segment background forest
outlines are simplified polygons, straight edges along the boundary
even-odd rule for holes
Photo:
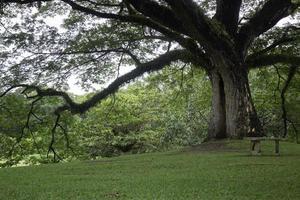
[[[128,85],[93,108],[85,114],[75,116],[65,112],[60,122],[58,132],[55,136],[51,135],[52,125],[56,118],[48,115],[61,100],[55,97],[40,100],[32,111],[32,103],[18,91],[0,98],[0,152],[1,166],[9,166],[23,164],[36,164],[62,160],[89,159],[117,156],[123,154],[130,154],[159,151],[200,144],[206,138],[211,107],[211,90],[209,80],[203,71],[189,67],[177,67],[167,68],[159,72],[143,77]],[[283,113],[286,113],[287,125],[287,136],[290,141],[299,142],[298,133],[300,126],[300,77],[298,72],[286,87],[288,68],[282,65],[253,71],[249,74],[250,84],[254,101],[267,136],[285,137]],[[83,101],[90,97],[92,93],[80,96],[73,95],[78,102]],[[54,148],[57,154],[56,158],[48,154],[50,143]],[[28,120],[29,112],[34,113]],[[20,132],[25,139],[20,140]]]

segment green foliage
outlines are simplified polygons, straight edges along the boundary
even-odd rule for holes
[[[141,80],[122,89],[114,96],[101,102],[98,106],[81,116],[73,116],[69,113],[63,113],[57,132],[52,135],[55,118],[50,115],[54,110],[54,106],[63,103],[57,98],[42,99],[32,111],[39,117],[29,116],[31,103],[26,101],[24,96],[13,94],[0,99],[0,131],[2,143],[0,160],[9,158],[9,165],[14,165],[24,159],[31,163],[48,162],[52,157],[44,159],[51,140],[55,141],[53,146],[62,157],[70,159],[80,157],[106,157],[129,153],[151,152],[164,148],[200,144],[207,134],[211,97],[208,77],[202,72],[177,62],[167,69],[152,75],[148,75]],[[145,23],[133,22],[124,22],[125,18],[137,19],[145,17],[141,12],[137,15],[128,15],[133,11],[123,5],[126,1],[107,0],[103,1],[86,1],[74,2],[86,8],[96,10],[100,13],[120,16],[123,20],[106,19],[75,10],[76,6],[72,8],[66,3],[52,1],[40,3],[35,10],[35,5],[10,5],[4,2],[0,22],[3,27],[0,31],[2,41],[0,61],[0,91],[14,84],[22,83],[50,87],[64,91],[68,90],[68,81],[70,77],[74,78],[86,89],[91,89],[94,84],[102,84],[118,76],[121,67],[132,66],[136,61],[145,63],[167,51],[175,49],[184,49],[172,37],[146,26],[152,21],[164,27],[161,21],[147,14]],[[286,75],[278,81],[275,70],[264,69],[250,73],[250,78],[254,99],[266,131],[270,135],[281,135],[282,125],[279,95]],[[255,40],[254,45],[250,44],[249,53],[256,53],[281,40],[290,39],[288,43],[278,43],[277,47],[264,53],[274,53],[299,55],[299,42],[298,21],[292,24],[273,28]],[[299,76],[297,76],[286,94],[289,123],[289,135],[294,138],[299,127]],[[239,26],[243,26],[262,6],[265,1],[243,1]],[[211,16],[216,6],[216,1],[198,0],[199,11]],[[210,52],[212,48],[208,48],[200,42],[198,37],[190,40],[197,41],[198,51],[203,53]],[[64,17],[60,29],[46,22]],[[21,135],[22,139],[11,154],[10,147],[18,141]],[[188,34],[184,31],[179,33],[185,41],[187,34],[192,38],[195,34]],[[287,69],[280,69],[278,74],[287,74]],[[79,101],[89,98],[90,94],[85,97],[78,97]],[[154,1],[160,5],[167,4],[162,1]],[[250,22],[249,29],[255,35]],[[72,149],[65,149],[70,144]],[[296,20],[300,14],[295,13]],[[171,31],[173,27],[165,27]],[[180,28],[173,31],[180,32]],[[243,55],[240,51],[236,55]],[[212,54],[205,57],[210,58]],[[250,21],[260,21],[255,19]]]
[[[52,161],[52,156],[46,156],[51,139],[51,130],[55,121],[55,119],[49,113],[53,112],[57,104],[62,102],[56,98],[42,99],[36,103],[34,109],[32,109],[32,102],[27,100],[25,97],[17,93],[13,93],[11,94],[0,98],[0,133],[1,137],[0,160],[2,166],[9,166],[21,164],[47,163]],[[55,135],[55,146],[63,157],[68,157],[70,154],[69,150],[65,150],[66,142],[65,134],[61,131]],[[73,123],[73,118],[70,114],[66,113],[61,117],[61,125],[65,127]]]
[[[74,116],[70,113],[64,113],[61,118],[60,125],[66,129],[66,134],[60,127],[56,133],[54,147],[60,156],[66,160],[79,159],[85,159],[117,156],[123,154],[140,153],[158,151],[170,148],[195,145],[201,143],[206,136],[210,114],[210,106],[211,96],[209,79],[203,71],[188,67],[183,68],[169,67],[157,73],[150,75],[123,88],[119,92],[102,102],[85,114],[78,116]],[[55,119],[49,113],[53,112],[56,105],[62,102],[56,98],[44,99],[36,105],[34,112],[40,119],[30,116],[30,130],[25,127],[31,102],[26,100],[22,95],[12,94],[0,99],[1,111],[0,115],[1,139],[1,160],[8,160],[3,166],[17,165],[18,163],[29,164],[47,163],[52,161],[52,154],[48,159],[46,155],[52,137],[51,132]],[[253,98],[267,134],[271,136],[282,134],[281,103],[280,94],[287,72],[287,68],[283,66],[277,69],[273,68],[256,70],[250,73],[250,80]],[[289,120],[294,123],[289,123],[288,129],[291,140],[296,138],[295,129],[299,130],[299,123],[300,103],[294,103],[299,101],[299,75],[296,75],[291,84],[286,95],[286,102]],[[14,150],[12,156],[8,156],[11,148],[16,142],[23,129],[24,133],[24,138]],[[76,97],[79,103],[89,98],[92,94]]]
[[[252,93],[257,110],[264,127],[265,132],[270,136],[282,136],[283,132],[283,128],[282,113],[281,105],[282,101],[280,95],[288,73],[288,66],[277,66],[277,68],[260,69],[251,72],[249,76],[250,80]],[[300,92],[299,87],[300,79],[299,72],[294,78],[291,83],[285,95],[286,101],[286,106],[288,122],[288,130],[289,136],[291,140],[297,140],[297,133],[300,129],[300,114]]]
[[[71,145],[76,157],[84,158],[109,157],[127,153],[138,153],[156,151],[166,147],[171,148],[175,146],[190,145],[196,144],[201,142],[205,136],[207,127],[206,122],[209,111],[209,91],[206,87],[208,80],[204,78],[200,83],[198,79],[203,76],[203,72],[192,70],[189,68],[182,70],[175,68],[170,68],[148,77],[144,81],[139,81],[121,90],[113,96],[101,102],[102,103],[83,115],[77,117],[73,117],[73,121],[68,128],[68,132]],[[177,133],[176,123],[181,123],[184,127],[180,133],[180,137]],[[89,98],[90,94],[85,97],[77,97],[82,101]],[[169,81],[163,81],[162,76],[169,76]],[[174,118],[181,121],[174,122]]]
[[[203,72],[189,68],[182,69],[178,68],[167,68],[161,72],[148,76],[144,81],[138,81],[119,91],[118,93],[103,101],[97,106],[81,116],[73,116],[69,113],[62,114],[62,119],[60,125],[66,129],[68,135],[68,139],[62,129],[59,129],[55,136],[55,142],[54,146],[59,155],[65,158],[85,158],[108,157],[114,156],[126,153],[139,153],[155,151],[166,148],[173,148],[177,146],[195,145],[201,142],[206,135],[210,96],[207,78],[203,78]],[[53,105],[58,104],[59,100],[55,98],[40,101],[34,111],[35,116],[31,116],[29,122],[30,128],[26,127],[27,119],[30,106],[30,102],[26,101],[24,97],[13,95],[2,98],[12,113],[14,108],[23,113],[17,115],[20,129],[16,133],[15,138],[5,132],[8,141],[16,141],[23,130],[25,139],[20,141],[20,148],[15,148],[13,152],[13,156],[8,159],[11,160],[22,152],[19,160],[12,164],[16,164],[23,159],[23,162],[30,163],[45,162],[45,154],[52,138],[51,130],[54,124],[55,119],[48,115],[53,112]],[[10,124],[15,127],[14,119],[6,116],[6,113],[2,113],[0,119],[9,120],[9,124],[4,121],[1,125]],[[79,102],[89,98],[90,94],[84,96],[78,97]],[[4,142],[6,151],[11,151],[9,142]],[[67,141],[70,145],[71,149],[66,149]],[[3,155],[3,159],[7,159],[7,153]],[[19,101],[11,99],[19,97]],[[39,156],[30,156],[35,154],[39,154]]]

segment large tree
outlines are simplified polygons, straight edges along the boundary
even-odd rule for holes
[[[3,66],[2,84],[4,95],[16,87],[22,87],[26,89],[22,93],[30,93],[34,90],[34,95],[29,97],[37,101],[42,98],[52,96],[59,96],[65,101],[54,112],[57,116],[57,123],[61,113],[67,111],[77,114],[83,113],[117,90],[126,83],[148,72],[156,71],[174,63],[191,64],[206,71],[211,81],[212,89],[212,114],[209,131],[208,138],[224,138],[228,137],[239,138],[246,136],[262,136],[263,132],[251,95],[248,79],[248,70],[268,66],[279,63],[292,66],[294,70],[300,64],[299,49],[299,23],[298,18],[300,2],[291,0],[255,0],[251,1],[233,0],[219,0],[213,1],[197,0],[83,0],[79,1],[67,0],[2,0],[2,31],[3,42],[1,61]],[[89,99],[80,103],[76,102],[60,87],[72,73],[77,75],[87,85],[100,82],[116,76],[116,79]],[[63,30],[56,30],[52,27],[44,24],[42,18],[59,14],[65,18]],[[291,15],[296,15],[296,23],[279,26],[275,26],[280,20]],[[131,65],[137,66],[131,71],[120,76],[119,71],[122,65],[126,66]],[[37,6],[39,10],[32,9],[32,5]],[[44,89],[50,85],[54,87],[50,89]],[[17,16],[19,20],[10,20]],[[23,13],[21,17],[17,13]]]

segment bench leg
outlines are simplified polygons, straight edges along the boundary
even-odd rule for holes
[[[261,148],[260,141],[251,141],[250,145],[251,155],[261,155]],[[256,145],[256,149],[255,147]]]
[[[275,154],[278,155],[279,155],[279,140],[275,140]]]
[[[255,142],[254,141],[250,141],[250,151],[251,155],[254,155],[255,149]]]
[[[258,154],[261,154],[261,145],[260,141],[257,142],[258,147],[258,151],[257,149]]]
[[[250,141],[250,151],[254,151],[255,149],[255,141]]]

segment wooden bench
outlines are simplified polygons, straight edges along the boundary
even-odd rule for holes
[[[279,150],[279,141],[283,140],[282,138],[268,137],[248,137],[244,139],[250,140],[250,149],[251,155],[261,155],[261,146],[260,142],[263,141],[267,141],[265,140],[271,141],[269,140],[274,141],[275,145],[275,155],[280,155]]]

